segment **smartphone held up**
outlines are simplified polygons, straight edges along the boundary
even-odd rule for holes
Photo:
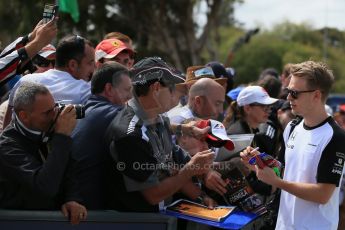
[[[43,23],[46,23],[50,21],[53,17],[57,16],[58,10],[58,5],[50,4],[45,4],[43,14]]]

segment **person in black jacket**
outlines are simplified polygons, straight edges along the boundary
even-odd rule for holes
[[[85,207],[79,204],[80,200],[71,176],[71,171],[67,170],[72,146],[72,140],[70,135],[76,124],[76,113],[73,105],[66,105],[63,109],[58,107],[49,91],[45,86],[35,83],[25,82],[18,89],[14,98],[14,117],[10,124],[3,132],[0,137],[0,208],[6,209],[47,210],[56,209],[62,204],[62,210],[65,216],[69,216],[73,225],[86,217],[86,211]]]
[[[234,123],[230,125],[226,132],[229,134],[255,134],[252,144],[253,147],[259,147],[259,152],[264,152],[275,157],[277,154],[278,144],[279,142],[277,129],[273,123],[269,121],[269,117],[271,110],[271,106],[278,101],[278,99],[270,97],[266,90],[260,86],[248,86],[239,93],[236,103],[234,101],[232,105],[237,115],[237,119]],[[276,197],[280,197],[275,192],[273,196],[269,196],[277,190],[273,187],[258,180],[255,173],[242,170],[245,175],[248,182],[255,192],[263,196],[267,199],[270,200]],[[265,223],[265,229],[274,229],[277,212],[277,206],[270,207],[272,202],[268,201],[266,205],[268,212],[263,218]],[[278,200],[273,204],[277,204]]]
[[[106,62],[94,72],[91,82],[91,91],[92,95],[85,104],[85,118],[79,121],[76,127],[72,133],[73,144],[72,153],[73,157],[76,161],[76,174],[80,187],[80,195],[82,196],[85,206],[89,209],[106,209],[109,204],[108,196],[114,196],[108,187],[115,186],[111,176],[112,165],[108,146],[105,141],[105,134],[108,126],[117,114],[126,104],[128,100],[132,98],[132,83],[127,68],[119,63],[113,62]]]

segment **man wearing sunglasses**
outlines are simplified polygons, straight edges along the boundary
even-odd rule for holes
[[[291,79],[287,89],[288,94],[287,98],[290,102],[293,113],[304,118],[291,130],[292,125],[288,125],[284,132],[285,152],[285,169],[283,179],[277,177],[271,168],[265,167],[262,169],[256,167],[256,172],[259,179],[282,190],[278,217],[276,229],[337,229],[339,216],[339,183],[342,175],[345,158],[345,146],[343,143],[345,139],[345,133],[327,113],[325,110],[325,102],[333,83],[334,79],[332,73],[324,64],[312,61],[309,61],[298,64],[291,65]],[[244,155],[251,151],[251,148],[247,148]]]
[[[36,54],[32,60],[33,63],[37,69],[35,72],[36,73],[41,73],[54,68],[55,64],[56,53],[56,49],[53,45],[49,44],[47,46],[43,47],[41,51],[39,51],[37,55]]]

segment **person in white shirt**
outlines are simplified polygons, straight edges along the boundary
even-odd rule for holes
[[[42,73],[29,74],[22,77],[12,90],[9,99],[9,105],[6,113],[12,112],[13,102],[13,98],[15,91],[23,82],[27,81],[39,83],[44,85],[48,88],[56,102],[63,101],[67,104],[84,104],[91,94],[90,85],[88,82],[90,80],[95,68],[95,52],[91,42],[84,38],[77,35],[71,35],[62,39],[58,44],[56,50],[56,57],[55,68]],[[5,128],[9,122],[4,122],[4,126]]]
[[[187,119],[195,117],[203,119],[214,119],[216,120],[223,111],[223,106],[225,99],[225,91],[224,87],[211,78],[203,78],[196,81],[191,87],[189,91],[188,100],[188,104],[183,107],[177,107],[173,109],[168,112],[168,116],[172,123],[179,124],[183,121]]]
[[[288,94],[287,98],[290,102],[293,113],[304,118],[298,124],[290,122],[284,132],[285,152],[285,169],[283,178],[278,177],[270,167],[261,168],[257,166],[249,168],[256,171],[257,177],[264,182],[276,187],[282,190],[276,229],[282,230],[287,229],[336,230],[338,226],[339,214],[339,186],[343,173],[343,167],[345,159],[345,133],[336,123],[333,118],[326,113],[325,102],[333,83],[334,79],[332,72],[322,63],[309,61],[298,64],[291,65],[291,79],[287,90]],[[248,158],[259,153],[255,151],[251,152],[253,148],[249,147],[240,154],[246,163]]]

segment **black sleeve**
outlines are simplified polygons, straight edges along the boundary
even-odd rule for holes
[[[273,139],[272,139],[268,136],[262,133],[256,133],[254,137],[254,142],[255,142],[257,147],[259,147],[259,151],[262,152],[264,152],[270,155],[275,157],[277,155],[275,152],[276,147]]]
[[[68,161],[69,154],[71,150],[72,142],[70,137],[60,134],[54,134],[51,144],[52,151],[48,154],[46,161],[43,163],[30,154],[25,150],[25,146],[20,145],[16,142],[14,140],[10,142],[2,143],[2,148],[3,153],[1,155],[2,168],[9,178],[11,178],[24,186],[29,188],[30,190],[49,197],[54,197],[59,191]]]
[[[317,179],[316,177],[318,183],[322,183],[335,184],[338,188],[340,180],[342,175],[345,157],[345,147],[344,143],[345,137],[336,131],[335,132],[331,140],[325,148],[321,156],[318,167],[317,172]]]
[[[77,176],[77,165],[76,160],[75,160],[71,157],[70,157],[68,165],[66,171],[64,175],[62,187],[62,191],[61,196],[62,194],[61,201],[61,205],[69,201],[75,201],[81,204],[83,204],[83,200],[80,193],[81,193],[80,189],[81,187],[78,181]]]
[[[180,146],[174,144],[173,147],[172,152],[173,150],[173,158],[175,163],[179,164],[183,164],[183,165],[189,162],[191,158],[188,153],[183,150]]]
[[[131,135],[119,139],[112,142],[110,146],[110,151],[112,156],[116,163],[115,167],[119,171],[129,177],[137,181],[141,182],[145,182],[156,169],[156,165],[157,161],[152,154],[153,152],[150,143],[144,140],[140,136]]]

